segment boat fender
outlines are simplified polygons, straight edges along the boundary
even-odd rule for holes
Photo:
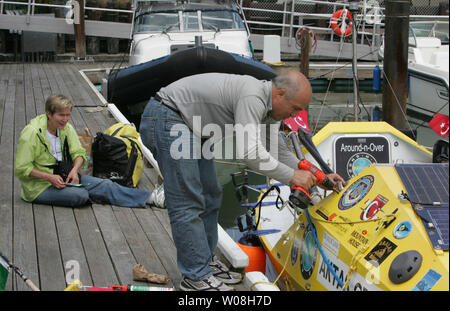
[[[381,71],[379,66],[377,64],[374,68],[373,73],[373,91],[377,92],[381,90]]]
[[[249,265],[245,268],[245,272],[258,271],[265,274],[266,260],[266,255],[261,243],[258,237],[254,235],[245,235],[239,239],[237,243],[240,248],[246,253],[249,258]]]
[[[396,284],[400,284],[405,282],[411,279],[417,272],[421,266],[422,262],[422,256],[419,252],[414,250],[410,250],[402,253],[397,256],[393,261],[390,267],[388,275],[392,283]]]

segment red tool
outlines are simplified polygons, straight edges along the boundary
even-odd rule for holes
[[[334,183],[327,177],[327,175],[307,160],[303,158],[298,164],[299,169],[308,171],[312,173],[316,178],[318,184],[331,191],[334,187]],[[307,208],[310,203],[311,203],[312,199],[308,192],[304,188],[300,186],[292,186],[291,189],[291,194],[289,200],[293,205],[302,209]]]
[[[324,173],[318,168],[308,161],[309,160],[303,159],[305,160],[301,160],[298,164],[298,168],[302,170],[306,170],[311,172],[316,178],[317,180],[317,184],[322,186],[328,190],[333,190],[334,187],[334,183],[329,179],[325,173]]]
[[[303,187],[299,186],[292,186],[291,189],[291,193],[289,197],[289,199],[290,203],[296,207],[303,209],[306,209],[311,202],[312,200],[311,196],[309,194]]]

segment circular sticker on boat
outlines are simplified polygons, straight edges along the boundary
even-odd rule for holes
[[[351,208],[361,201],[370,191],[374,183],[374,177],[371,175],[365,175],[357,180],[351,184],[343,194],[340,199],[338,205],[339,210],[347,210]]]
[[[400,222],[394,229],[393,232],[393,236],[397,239],[402,239],[406,237],[411,233],[412,229],[412,223],[409,221],[402,221],[404,222]]]
[[[317,248],[310,226],[308,225],[303,234],[300,252],[300,270],[302,275],[305,280],[307,280],[311,277],[315,267],[317,255]]]
[[[346,166],[347,170],[348,176],[352,177],[357,175],[362,171],[369,166],[374,163],[377,163],[376,159],[371,155],[367,153],[362,152],[360,153],[354,154],[348,161]]]
[[[291,264],[293,267],[296,263],[298,258],[298,253],[300,245],[300,242],[298,238],[296,237],[293,244],[291,252]]]

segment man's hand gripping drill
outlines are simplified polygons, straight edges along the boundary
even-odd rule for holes
[[[343,183],[345,186],[345,181],[337,174],[332,173],[327,175],[309,161],[303,158],[298,164],[298,169],[310,172],[314,176],[317,185],[326,190],[332,190],[338,192],[340,190],[335,188],[337,183]],[[312,201],[311,197],[306,189],[300,186],[295,186],[295,185],[291,187],[291,194],[289,198],[290,203],[296,207],[303,209],[307,208]]]

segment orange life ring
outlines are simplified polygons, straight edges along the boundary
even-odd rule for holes
[[[330,25],[333,30],[337,35],[346,37],[352,33],[352,17],[350,11],[346,9],[343,9],[336,11],[332,16],[330,20]],[[342,23],[344,14],[346,14],[344,18],[349,20],[349,23],[345,23],[345,27]]]

